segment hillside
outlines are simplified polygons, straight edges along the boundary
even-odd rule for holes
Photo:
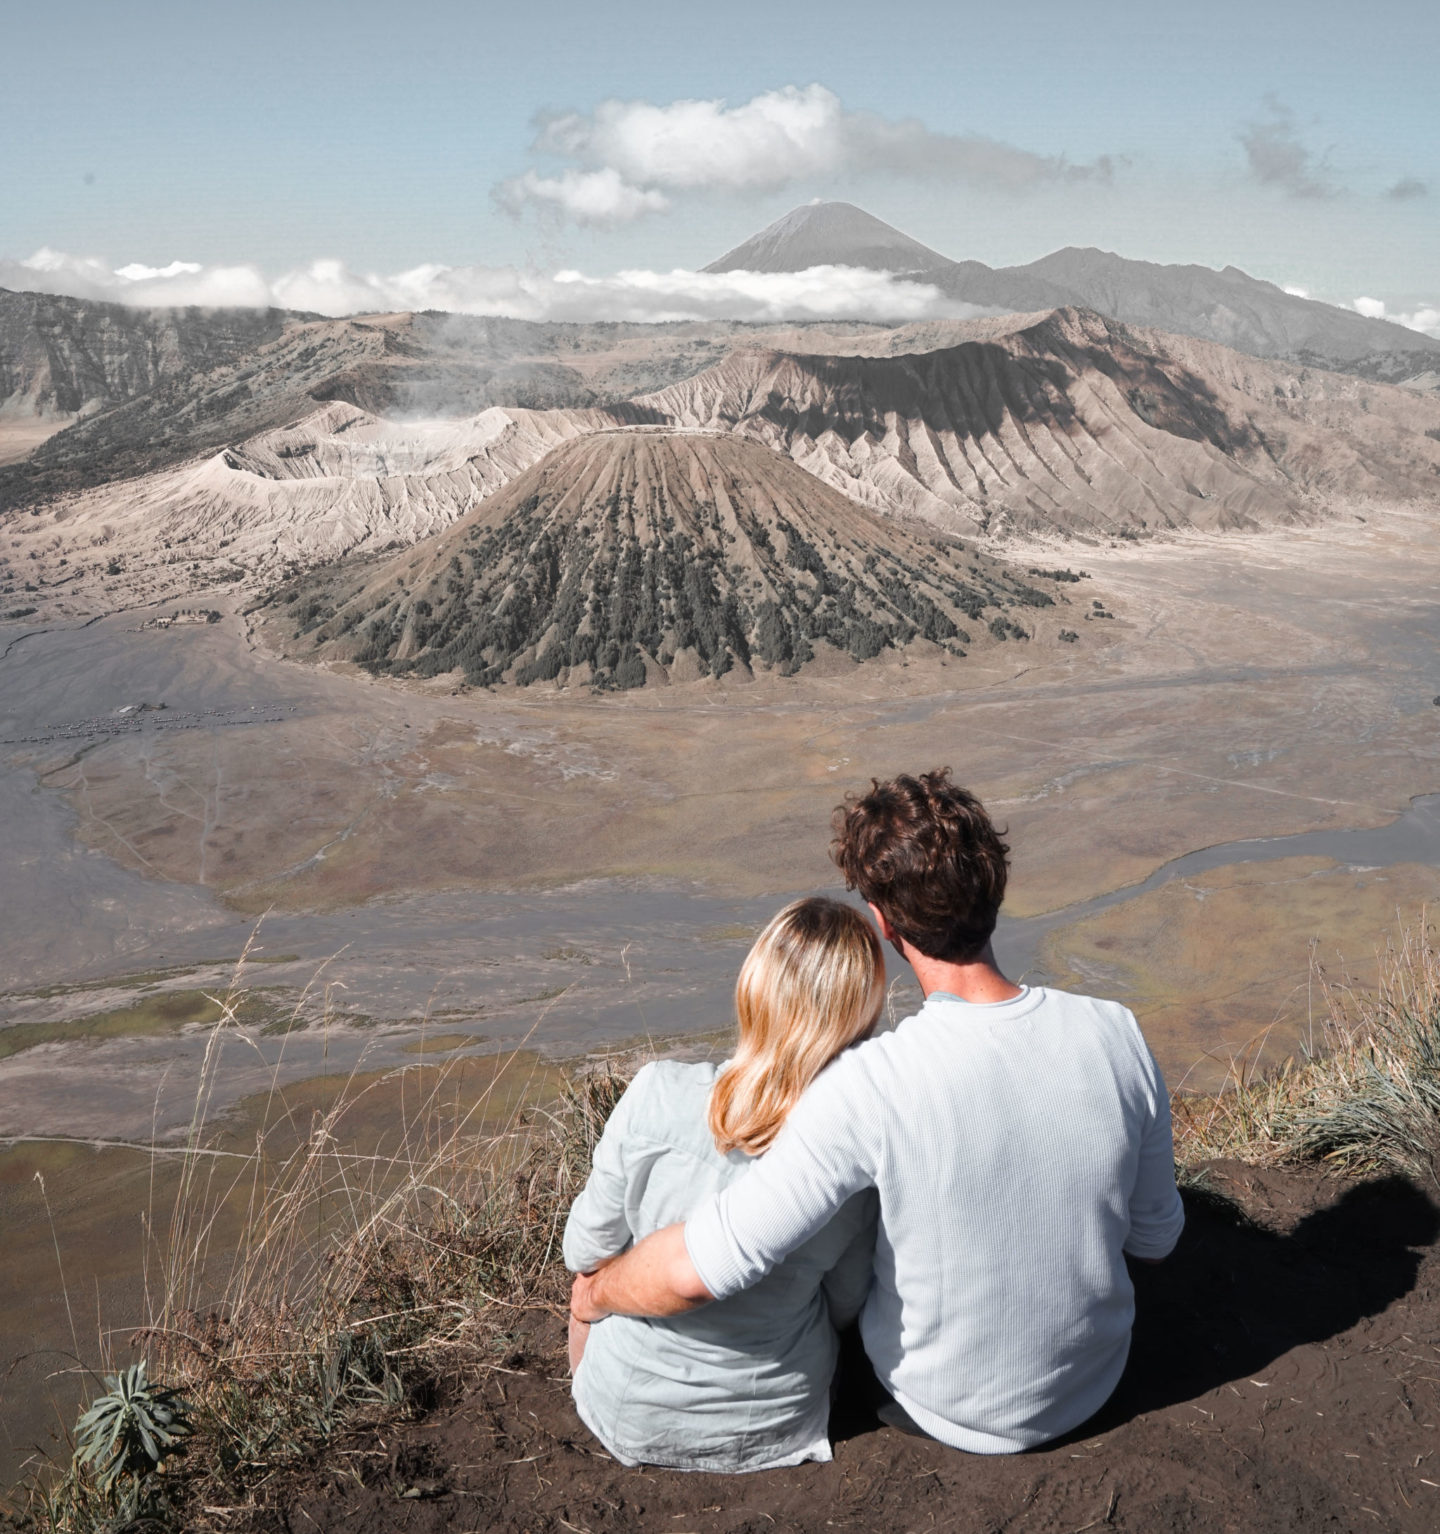
[[[1057,580],[1019,573],[958,543],[870,514],[765,447],[731,438],[633,429],[596,433],[564,445],[442,534],[409,553],[359,570],[344,567],[303,578],[272,598],[270,623],[316,657],[352,659],[376,672],[425,677],[457,670],[473,683],[555,681],[618,688],[773,668],[786,675],[826,655],[867,661],[886,649],[915,645],[961,658],[970,646],[1032,637],[1037,611],[1056,607]]]
[[[1206,343],[1135,330],[1083,311],[1063,310],[996,328],[992,336],[909,356],[866,359],[739,351],[715,368],[633,403],[676,425],[740,433],[787,454],[820,479],[878,510],[911,512],[957,532],[996,534],[1012,531],[1114,536],[1183,528],[1238,529],[1314,516],[1336,496],[1393,500],[1433,495],[1440,460],[1440,404],[1404,391],[1252,358]]]
[[[141,309],[35,293],[13,293],[0,288],[0,508],[24,498],[24,489],[37,481],[32,467],[4,467],[49,451],[58,464],[68,461],[65,449],[45,446],[66,428],[85,445],[82,451],[98,463],[115,455],[126,434],[93,429],[90,423],[132,400],[148,396],[166,402],[173,413],[193,390],[188,381],[225,368],[271,343],[301,318],[273,310]],[[79,482],[73,471],[50,480]]]
[[[691,375],[721,360],[735,344],[764,344],[843,352],[893,346],[893,329],[854,321],[759,327],[734,323],[545,323],[434,313],[380,315],[338,319],[250,310],[148,310],[0,291],[0,512],[119,480],[133,479],[216,453],[253,435],[296,424],[325,402],[342,401],[371,413],[424,418],[470,416],[494,407],[543,410],[605,406]]]
[[[1354,312],[1293,294],[1229,265],[1219,271],[1197,265],[1164,265],[1127,259],[1102,250],[1065,248],[1024,267],[1005,269],[1005,276],[1031,275],[1066,292],[1066,301],[1133,324],[1213,341],[1254,356],[1282,358],[1394,382],[1435,367],[1440,358],[1440,340],[1385,320],[1371,319]]]
[[[0,593],[27,590],[88,610],[118,608],[189,595],[219,584],[265,585],[318,562],[400,548],[440,532],[569,437],[648,417],[623,405],[602,411],[487,410],[472,418],[437,422],[398,422],[374,416],[350,404],[308,402],[305,416],[176,468],[88,491],[36,514],[12,519],[10,552],[0,555]]]
[[[0,289],[0,415],[68,418],[105,409],[153,389],[162,380],[220,364],[277,338],[293,317],[272,309],[144,309],[36,293],[15,293]]]

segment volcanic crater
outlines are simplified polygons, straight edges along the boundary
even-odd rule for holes
[[[788,675],[815,661],[867,661],[889,647],[963,658],[971,646],[1033,638],[1038,614],[1064,602],[1063,587],[1080,578],[1070,572],[1021,572],[923,524],[867,511],[768,447],[740,438],[694,432],[637,429],[598,432],[566,443],[436,538],[405,554],[356,566],[331,567],[282,587],[270,604],[278,628],[287,617],[302,652],[357,662],[376,674],[429,676],[458,671],[472,684],[554,682],[618,689],[764,669]]]

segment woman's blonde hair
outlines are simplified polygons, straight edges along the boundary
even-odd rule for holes
[[[739,1037],[734,1057],[717,1081],[709,1102],[708,1123],[720,1152],[740,1149],[754,1156],[768,1148],[806,1087],[839,1052],[871,1031],[883,1001],[884,973],[882,952],[876,932],[855,908],[826,897],[810,897],[790,903],[773,918],[757,938],[742,967],[735,992]]]

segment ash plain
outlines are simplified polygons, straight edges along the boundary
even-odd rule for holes
[[[1423,513],[1369,513],[1302,529],[1086,548],[1075,608],[1100,600],[1116,619],[1085,624],[1080,644],[1044,649],[1014,641],[960,661],[887,656],[823,675],[708,681],[599,697],[554,687],[490,690],[384,682],[278,659],[258,618],[230,602],[221,622],[155,630],[136,612],[0,638],[0,823],[6,828],[0,1018],[32,1029],[107,1014],[165,990],[217,988],[254,933],[253,982],[314,1023],[328,998],[331,1026],[272,1034],[296,1077],[325,1057],[395,1065],[422,1024],[558,1053],[726,1027],[729,986],[750,933],[789,894],[837,885],[826,847],[833,803],[871,776],[947,762],[1009,826],[1016,862],[1001,944],[1013,967],[1034,978],[1092,979],[1143,1005],[1156,980],[1124,943],[1129,914],[1148,931],[1156,898],[1177,902],[1199,872],[1216,888],[1257,858],[1318,859],[1318,867],[1288,929],[1286,884],[1265,894],[1283,961],[1306,971],[1311,938],[1360,966],[1391,922],[1372,899],[1354,922],[1359,884],[1408,909],[1428,897],[1436,845],[1412,799],[1440,789],[1440,602],[1433,596],[1440,556]],[[0,1133],[135,1137],[156,1122],[155,1084],[204,1034],[199,1028],[166,1038],[57,1039],[0,1058]],[[1165,1011],[1150,1037],[1172,1080],[1231,1045],[1247,1024],[1287,1023],[1274,961],[1254,975],[1238,969]],[[1102,920],[1114,962],[1097,966],[1089,928]],[[1249,988],[1251,1012],[1227,1017],[1222,999]],[[180,1099],[157,1115],[162,1132],[184,1120]]]

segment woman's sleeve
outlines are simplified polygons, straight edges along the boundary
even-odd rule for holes
[[[856,1227],[855,1234],[835,1265],[824,1277],[822,1284],[832,1324],[838,1329],[849,1326],[858,1316],[868,1294],[873,1276],[874,1254],[878,1217],[878,1197],[874,1189],[867,1189],[853,1197],[837,1218],[844,1219],[853,1217]]]
[[[591,1174],[570,1210],[563,1238],[563,1256],[566,1267],[573,1272],[587,1272],[627,1250],[634,1238],[626,1214],[628,1125],[638,1098],[645,1091],[647,1066],[638,1073],[614,1108],[593,1152]]]

